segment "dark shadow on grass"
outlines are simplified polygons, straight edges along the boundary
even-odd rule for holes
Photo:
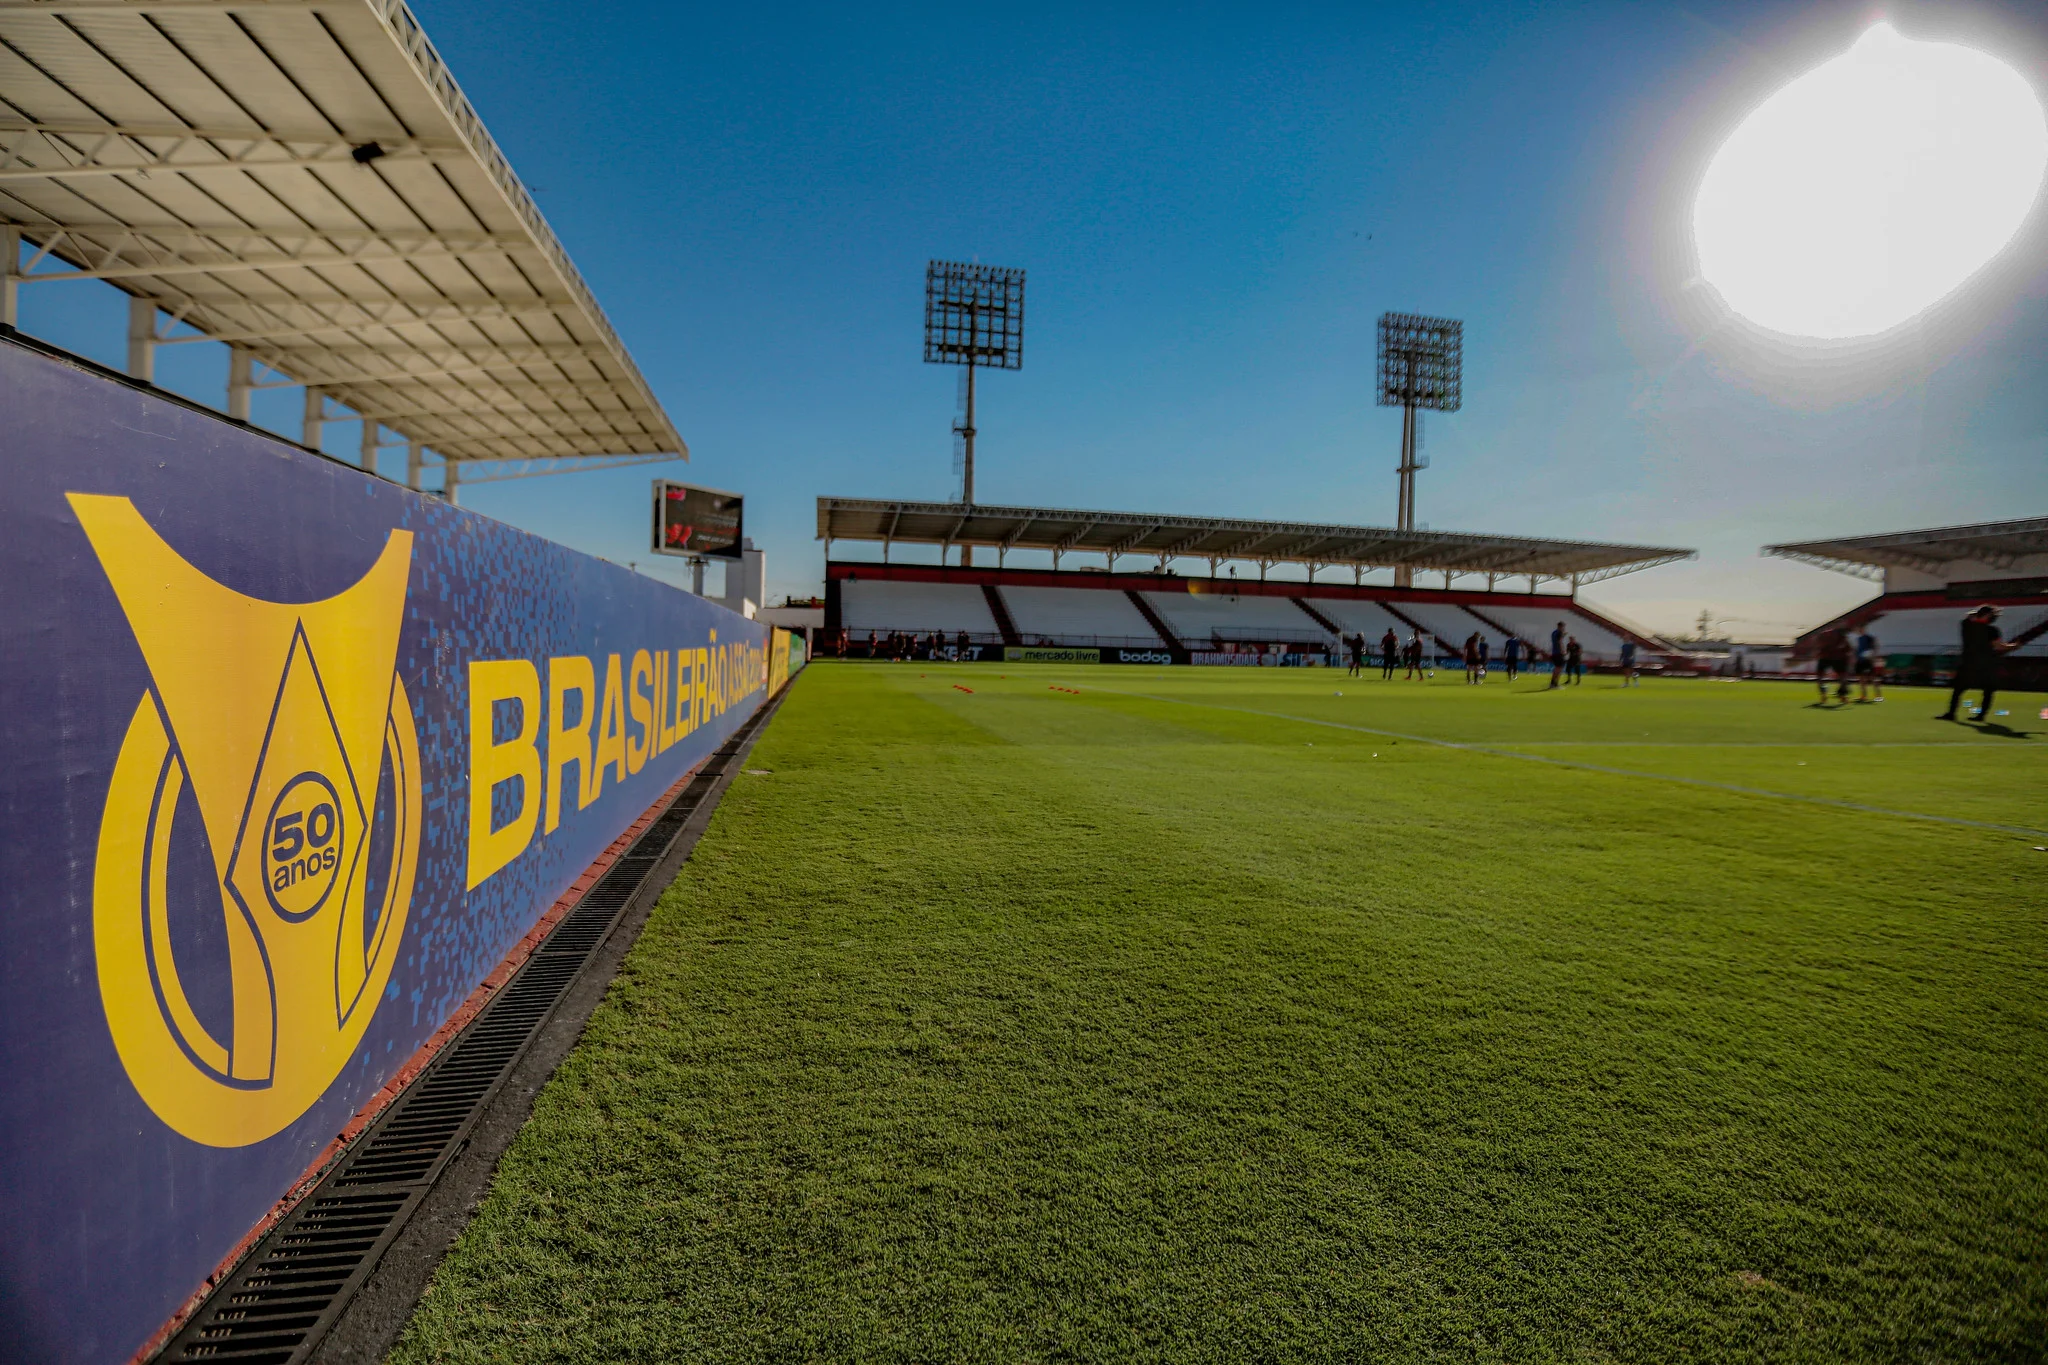
[[[1994,722],[1962,722],[1981,733],[2022,740],[2029,740],[2035,738],[2035,732],[2027,732],[2016,730],[2008,726]]]

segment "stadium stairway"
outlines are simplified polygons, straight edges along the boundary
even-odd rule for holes
[[[1006,646],[1013,646],[1022,644],[1022,637],[1007,606],[996,585],[985,582],[982,586],[982,592],[1002,638]]]
[[[1323,629],[1338,637],[1341,641],[1344,637],[1344,633],[1337,624],[1302,598],[1291,598],[1295,605],[1317,622]]]
[[[1394,602],[1383,599],[1377,599],[1376,603],[1380,608],[1401,621],[1413,632],[1433,634],[1417,620],[1400,610]]]
[[[2044,612],[2038,619],[2011,637],[2011,644],[2016,648],[2024,646],[2048,633],[2048,612]]]
[[[1462,609],[1504,640],[1517,634],[1516,632],[1505,628],[1498,622],[1488,617],[1468,603],[1462,605]]]
[[[1189,662],[1189,651],[1154,607],[1136,589],[1125,589],[1125,595],[1158,634],[1177,664]]]

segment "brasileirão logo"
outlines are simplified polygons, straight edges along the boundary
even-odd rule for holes
[[[392,531],[378,560],[355,585],[324,601],[296,604],[262,601],[221,586],[184,561],[125,498],[72,493],[69,500],[119,600],[151,675],[127,728],[103,811],[94,885],[94,942],[101,999],[114,1043],[135,1090],[168,1126],[198,1143],[229,1148],[271,1137],[307,1111],[337,1077],[362,1038],[387,985],[410,907],[420,835],[420,758],[412,710],[395,665],[411,561],[412,533]],[[173,898],[174,839],[185,849],[202,837],[210,876],[197,911]],[[199,1002],[201,978],[228,983]],[[204,962],[195,941],[215,950]],[[217,913],[225,923],[193,925]]]

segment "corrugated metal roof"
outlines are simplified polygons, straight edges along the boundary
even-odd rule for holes
[[[156,344],[176,344],[176,322],[249,351],[258,361],[453,461],[686,453],[683,443],[552,231],[405,4],[393,0],[8,0],[0,4],[0,218],[43,253],[30,278],[99,278],[154,303],[173,320]]]
[[[1885,568],[1907,568],[1946,578],[1949,566],[1961,562],[1981,563],[2005,570],[2019,570],[2024,559],[2048,554],[2048,517],[1996,523],[1978,524],[1764,546],[1764,554],[1794,559],[1865,578],[1880,579]]]
[[[1467,533],[1084,510],[906,502],[822,497],[816,502],[818,539],[971,546],[1124,556],[1301,563],[1320,567],[1395,568],[1569,579],[1583,583],[1693,557],[1694,550]]]

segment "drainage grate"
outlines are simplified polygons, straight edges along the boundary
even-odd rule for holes
[[[223,1282],[155,1358],[164,1365],[214,1361],[226,1365],[297,1365],[311,1355],[450,1160],[463,1150],[470,1130],[501,1082],[690,821],[774,707],[760,710],[695,775],[685,789],[541,943],[509,982],[366,1133],[305,1200],[283,1219]]]

